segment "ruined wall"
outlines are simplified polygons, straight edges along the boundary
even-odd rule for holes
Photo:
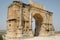
[[[42,8],[36,4],[36,5],[33,5],[33,6],[31,4],[26,4],[18,1],[15,1],[8,7],[8,15],[7,15],[7,31],[6,34],[3,37],[5,40],[20,40],[21,36],[23,39],[25,37],[27,38],[27,37],[35,37],[35,36],[41,36],[42,35],[42,36],[48,36],[48,35],[51,35],[54,34],[54,28],[53,28],[53,24],[52,24],[52,12],[46,11],[44,8]],[[35,33],[33,33],[33,31],[32,31],[32,18],[34,17],[35,18],[35,22],[37,23],[35,25],[36,25],[36,28],[35,28]],[[36,7],[37,5],[38,7]],[[39,8],[40,7],[40,8]],[[34,39],[35,39],[35,38]]]

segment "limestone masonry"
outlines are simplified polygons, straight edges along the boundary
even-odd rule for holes
[[[7,27],[6,34],[3,35],[3,39],[6,40],[22,40],[20,39],[24,40],[24,38],[29,38],[29,39],[34,37],[47,36],[55,35],[54,34],[54,28],[52,22],[52,17],[53,13],[44,9],[46,8],[42,5],[40,5],[36,3],[30,1],[30,4],[26,4],[22,2],[18,1],[12,1],[14,2],[10,5],[9,5],[8,9],[7,20]],[[32,31],[32,18],[36,19],[35,20],[35,24],[36,28],[35,27],[35,32]],[[37,39],[37,40],[39,39],[40,38]],[[34,39],[30,39],[32,40]],[[28,40],[28,39],[27,39],[27,40]],[[36,40],[36,39],[35,39],[35,40]]]

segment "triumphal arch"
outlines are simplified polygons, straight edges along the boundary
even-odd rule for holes
[[[29,37],[42,36],[46,36],[54,34],[54,28],[52,22],[52,17],[53,13],[44,9],[46,8],[42,5],[40,5],[36,3],[30,1],[30,4],[26,4],[22,2],[18,1],[12,1],[14,2],[10,5],[9,5],[8,9],[7,20],[7,30],[5,35],[3,36],[4,40],[20,40],[21,37],[24,37],[22,38],[27,37],[25,38]],[[35,26],[35,32],[32,31],[32,26],[33,28],[32,23],[32,18],[36,19],[35,20],[35,24],[36,28]],[[34,25],[34,24],[33,23],[33,25]]]

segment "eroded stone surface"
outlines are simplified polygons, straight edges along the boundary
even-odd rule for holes
[[[21,38],[22,36],[22,38],[27,37],[25,38],[29,37],[42,36],[46,36],[54,34],[54,30],[52,22],[52,12],[47,11],[44,9],[44,5],[43,7],[40,5],[35,4],[37,3],[27,4],[17,1],[15,1],[8,7],[8,11],[7,22],[7,30],[5,35],[3,36],[4,40],[20,40]],[[32,28],[32,18],[36,19],[35,20],[36,29],[35,27],[35,33],[33,33]],[[32,40],[36,39],[34,40],[39,40],[39,37],[36,38],[38,39],[34,38],[29,39],[30,40],[32,39]],[[33,4],[34,4],[34,5],[33,6]],[[41,7],[40,8],[40,6],[41,6]],[[24,40],[25,40],[25,39],[24,38]],[[27,39],[27,40],[28,40],[28,39]]]

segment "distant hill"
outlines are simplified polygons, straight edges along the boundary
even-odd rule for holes
[[[58,32],[55,32],[55,34],[60,34],[60,31],[56,31]]]
[[[4,34],[6,31],[7,30],[0,30],[0,34]]]

